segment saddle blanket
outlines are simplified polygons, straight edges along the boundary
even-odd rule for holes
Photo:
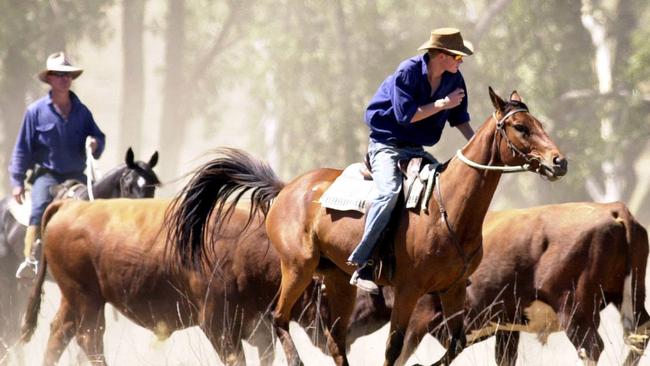
[[[363,167],[363,163],[354,163],[347,167],[337,179],[332,184],[321,197],[319,201],[323,207],[329,208],[341,211],[346,211],[351,210],[365,213],[367,208],[367,204],[377,190],[373,180],[365,180],[361,173]]]
[[[354,163],[347,167],[342,173],[322,195],[319,202],[323,207],[341,211],[346,211],[351,210],[365,213],[368,207],[368,203],[376,194],[377,190],[373,180],[365,180],[361,172],[364,167],[362,163]],[[432,164],[427,164],[411,183],[407,188],[406,201],[406,208],[416,208],[424,192],[425,196],[422,202],[424,208],[427,202],[433,186],[434,174],[439,163],[436,162]]]

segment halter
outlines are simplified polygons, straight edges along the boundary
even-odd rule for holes
[[[500,119],[497,119],[496,112],[493,112],[492,116],[496,122],[496,131],[500,133],[503,138],[505,138],[508,147],[512,152],[514,156],[518,155],[523,157],[527,163],[520,166],[493,166],[480,164],[473,161],[464,156],[461,149],[457,150],[456,157],[464,163],[474,168],[492,171],[500,171],[504,173],[512,173],[529,171],[530,165],[528,162],[539,159],[529,157],[514,145],[508,137],[505,131],[505,120],[516,113],[521,112],[530,112],[525,108],[518,108],[510,111]]]

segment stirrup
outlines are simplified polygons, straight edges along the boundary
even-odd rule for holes
[[[377,284],[372,280],[372,272],[368,273],[364,273],[362,277],[362,271],[372,271],[372,262],[368,261],[363,265],[361,266],[353,273],[349,283],[364,291],[375,295],[379,294],[379,288]],[[370,279],[364,278],[363,277],[368,277],[369,274]]]
[[[26,258],[19,266],[15,275],[19,279],[31,279],[35,278],[38,271],[38,260],[31,258]]]

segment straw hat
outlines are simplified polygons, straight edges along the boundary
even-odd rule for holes
[[[440,28],[432,30],[430,39],[417,49],[419,50],[440,49],[455,54],[465,56],[469,56],[473,54],[473,47],[470,41],[464,41],[458,29],[454,28]]]
[[[70,61],[66,56],[64,52],[57,52],[50,55],[47,59],[46,68],[37,74],[38,79],[43,82],[47,83],[47,76],[48,72],[55,71],[62,72],[66,72],[71,74],[72,79],[76,79],[83,71],[83,69],[78,67],[73,66]]]

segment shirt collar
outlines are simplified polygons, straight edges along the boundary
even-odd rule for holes
[[[72,105],[76,105],[79,101],[79,100],[75,93],[70,90],[69,92],[70,96],[70,100]],[[53,103],[51,95],[51,90],[50,90],[47,95],[47,103],[50,105],[54,104]]]
[[[428,53],[424,53],[424,54],[420,56],[420,58],[422,65],[421,64],[422,75],[426,77],[428,81],[428,71],[427,67],[429,59],[429,57]]]

